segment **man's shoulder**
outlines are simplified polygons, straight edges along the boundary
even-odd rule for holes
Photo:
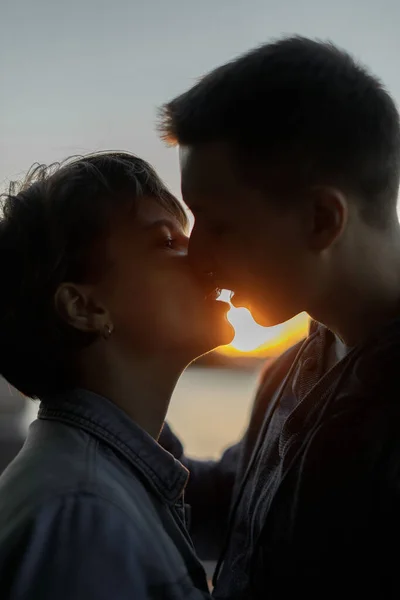
[[[278,357],[268,361],[261,373],[259,384],[255,397],[249,424],[245,438],[244,460],[247,460],[258,436],[263,423],[267,415],[275,397],[284,382],[302,347],[303,341],[300,342],[291,347]]]
[[[324,344],[326,340],[326,334],[327,328],[323,325],[315,320],[311,319],[309,325],[308,336],[303,338],[276,357],[267,360],[261,371],[257,393],[257,397],[260,395],[267,395],[274,391],[274,387],[279,387],[280,383],[285,379],[305,343],[307,339],[308,342],[321,338]]]

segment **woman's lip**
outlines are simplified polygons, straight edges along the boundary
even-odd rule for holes
[[[227,312],[231,309],[231,305],[227,302],[220,300],[217,300],[213,301],[213,306],[219,308],[225,312]]]
[[[218,307],[222,309],[226,312],[230,311],[231,305],[229,302],[219,299],[219,298],[221,291],[218,287],[217,289],[212,291],[209,293],[204,297],[204,301],[209,305],[214,307]]]
[[[213,288],[212,290],[205,295],[205,300],[210,300],[217,301],[221,293],[221,289],[219,288]]]

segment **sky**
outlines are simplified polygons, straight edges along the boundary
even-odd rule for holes
[[[18,178],[34,162],[51,162],[72,155],[107,149],[122,149],[131,151],[150,161],[175,193],[179,194],[179,176],[176,150],[166,148],[158,138],[154,127],[157,107],[188,87],[202,74],[252,47],[285,34],[299,34],[331,40],[350,51],[382,78],[400,105],[400,73],[398,63],[400,52],[400,4],[393,0],[338,0],[334,2],[325,0],[196,0],[68,0],[0,0],[0,185],[3,190],[8,180]]]
[[[167,148],[158,138],[155,127],[157,108],[192,85],[198,77],[250,48],[284,35],[298,34],[332,41],[350,52],[380,77],[400,106],[400,73],[398,63],[400,52],[400,2],[396,0],[286,0],[68,0],[0,0],[0,191],[5,191],[9,181],[21,178],[34,162],[49,163],[74,155],[101,150],[129,150],[151,162],[175,194],[180,195],[177,149]],[[264,341],[270,343],[271,332],[257,326],[244,309],[231,309],[230,316],[237,333],[234,344],[243,351],[251,351]],[[304,315],[293,324],[291,334],[306,332],[307,320]],[[277,341],[285,339],[285,331],[276,332]]]

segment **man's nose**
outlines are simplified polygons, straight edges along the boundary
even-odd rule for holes
[[[213,259],[210,244],[206,237],[199,232],[195,226],[192,231],[189,241],[188,252],[188,258],[193,268],[200,273],[207,273],[213,270]]]

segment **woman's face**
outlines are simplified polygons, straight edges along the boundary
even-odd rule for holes
[[[165,355],[167,357],[180,356],[189,362],[198,356],[232,340],[234,332],[225,315],[230,305],[216,300],[215,285],[211,280],[201,281],[195,276],[187,258],[188,239],[179,221],[154,200],[146,198],[139,201],[138,209],[115,226],[108,241],[109,268],[98,286],[101,300],[108,310],[113,328],[113,341],[132,353]]]

